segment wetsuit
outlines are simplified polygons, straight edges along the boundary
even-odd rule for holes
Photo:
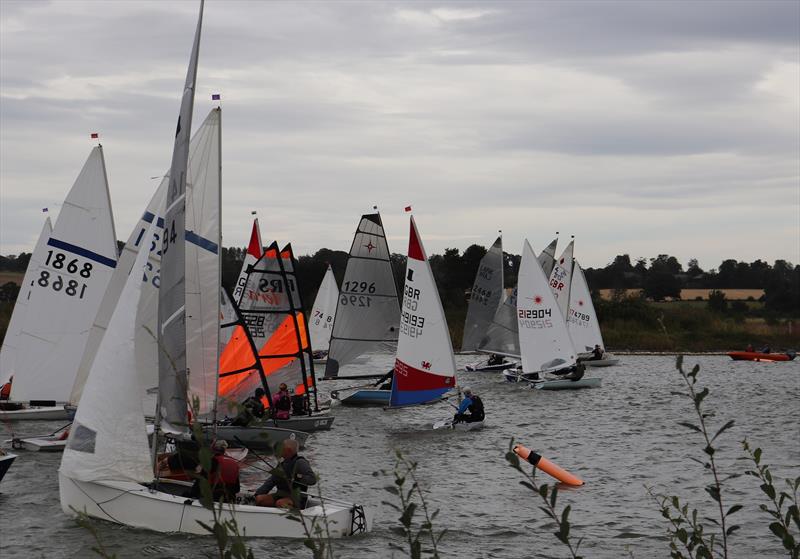
[[[483,404],[481,399],[475,395],[470,396],[466,396],[462,401],[454,418],[455,423],[461,421],[469,423],[472,422],[482,421],[485,417]],[[469,414],[464,412],[469,411]]]

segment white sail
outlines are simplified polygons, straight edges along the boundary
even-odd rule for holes
[[[5,335],[0,353],[0,386],[6,383],[15,373],[17,350],[19,342],[19,335],[22,330],[35,278],[36,271],[42,264],[47,255],[46,245],[52,232],[51,219],[47,217],[43,225],[40,235],[30,258]]]
[[[329,264],[317,294],[312,309],[309,324],[312,350],[317,351],[328,351],[339,294],[339,290],[331,267]]]
[[[232,300],[238,303],[241,299],[247,280],[248,271],[263,254],[264,250],[261,237],[258,219],[256,218],[253,223],[250,239],[248,246],[236,284],[234,287]]]
[[[555,253],[558,239],[556,238],[546,247],[542,251],[538,256],[538,260],[545,275],[549,278],[555,265]]]
[[[137,255],[132,272],[128,276],[90,369],[61,462],[60,473],[74,480],[87,481],[109,480],[142,482],[152,480],[152,471],[149,460],[150,455],[143,409],[139,396],[143,388],[136,368],[135,345],[136,322],[131,319],[135,314],[143,284],[138,271],[144,272],[149,252],[143,250]],[[145,236],[146,247],[154,237],[157,226],[152,222]]]
[[[143,244],[144,238],[155,215],[163,215],[166,190],[168,179],[164,178],[151,199],[144,213],[132,231],[119,257],[118,262],[93,322],[69,400],[72,404],[77,405],[94,358],[125,284]],[[141,364],[140,372],[149,378],[148,386],[153,388],[157,384],[156,374],[157,370],[156,351],[157,346],[153,337],[157,327],[154,313],[157,308],[157,298],[159,279],[161,241],[160,235],[164,220],[157,220],[160,222],[151,242],[146,247],[149,252],[149,258],[142,275],[143,286],[139,306],[153,305],[149,322],[140,324],[148,324],[151,334],[142,328],[137,329],[138,346],[143,347],[139,354],[152,356]]]
[[[161,429],[167,432],[184,433],[188,431],[186,424],[188,407],[187,397],[188,389],[186,350],[186,251],[185,234],[187,170],[190,147],[190,137],[202,22],[203,7],[202,2],[184,87],[174,143],[164,219],[165,228],[162,240],[162,260],[158,310],[159,372],[159,414],[161,421]]]
[[[220,207],[221,187],[220,146],[221,109],[214,108],[196,133],[191,145],[186,186],[186,278],[186,341],[189,402],[197,398],[199,402],[198,414],[202,416],[212,414],[216,397],[217,375],[219,355],[220,283],[220,240],[221,236]]]
[[[339,367],[353,362],[357,357],[366,352],[379,350],[390,351],[396,347],[400,315],[399,301],[388,248],[380,214],[376,213],[362,216],[351,247],[337,305],[326,368],[325,377],[337,376]]]
[[[597,344],[604,349],[602,336],[597,316],[589,289],[582,269],[575,259],[570,294],[569,314],[567,319],[569,332],[576,350],[579,354],[591,352]]]
[[[424,403],[438,398],[455,386],[455,363],[449,331],[434,278],[414,220],[411,215],[408,255],[398,343],[390,401],[391,406],[404,406]]]
[[[518,358],[520,354],[517,311],[517,287],[515,287],[498,308],[485,336],[482,340],[479,349],[484,352]],[[543,268],[548,266],[552,269],[554,262],[553,256],[557,240],[553,240],[542,252],[537,259]]]
[[[549,284],[556,300],[561,313],[565,320],[568,315],[572,272],[573,264],[573,253],[574,241],[571,241],[556,263],[549,277]]]
[[[461,350],[466,351],[477,350],[486,334],[499,307],[503,293],[503,260],[502,237],[498,237],[493,245],[480,261],[472,289],[464,329]]]
[[[523,373],[546,372],[561,369],[575,364],[576,358],[565,322],[546,277],[527,240],[524,244],[521,264],[518,278],[519,286],[517,303],[518,311],[519,335]]]
[[[102,148],[98,145],[93,150],[65,201],[49,239],[43,263],[33,266],[34,281],[17,354],[17,371],[12,388],[11,398],[18,401],[43,400],[67,401],[72,389],[91,326],[117,262],[117,247]]]

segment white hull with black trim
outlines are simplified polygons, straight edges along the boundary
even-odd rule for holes
[[[201,524],[214,525],[214,517],[212,511],[206,508],[197,500],[155,490],[138,483],[118,481],[105,481],[83,482],[59,474],[60,497],[63,511],[68,515],[76,516],[76,511],[83,511],[91,517],[133,527],[165,533],[209,534]],[[359,505],[334,502],[325,502],[324,508],[311,498],[309,506],[299,512],[276,508],[234,504],[221,506],[219,521],[235,520],[240,531],[249,537],[287,538],[302,539],[307,537],[306,529],[313,531],[316,526],[327,529],[333,539],[364,533],[370,530],[373,518],[373,512]],[[300,514],[307,526],[291,517]]]

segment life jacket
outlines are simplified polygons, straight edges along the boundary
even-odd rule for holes
[[[304,493],[308,490],[308,486],[296,480],[296,464],[301,460],[308,462],[303,456],[295,455],[294,457],[280,463],[279,466],[283,471],[283,475],[278,475],[274,477],[278,490],[287,493],[291,493],[294,489]],[[288,481],[291,480],[291,485]]]
[[[472,403],[467,407],[472,417],[479,418],[481,421],[484,417],[484,406],[482,400],[476,394],[471,396]]]
[[[0,388],[0,399],[4,400],[8,400],[10,395],[11,389],[11,383],[10,381],[6,383]]]
[[[228,496],[232,496],[239,491],[239,464],[233,459],[223,454],[213,456],[213,462],[212,471],[208,478],[210,483],[215,489],[215,493],[222,491],[228,494]]]
[[[288,419],[290,415],[291,405],[291,400],[287,392],[279,392],[274,396],[273,400],[276,411],[276,417],[283,419]]]

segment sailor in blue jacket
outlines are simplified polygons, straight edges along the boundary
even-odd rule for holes
[[[454,417],[453,423],[457,423],[462,421],[468,423],[481,421],[485,418],[483,402],[480,397],[474,394],[470,388],[464,388],[464,397]]]

